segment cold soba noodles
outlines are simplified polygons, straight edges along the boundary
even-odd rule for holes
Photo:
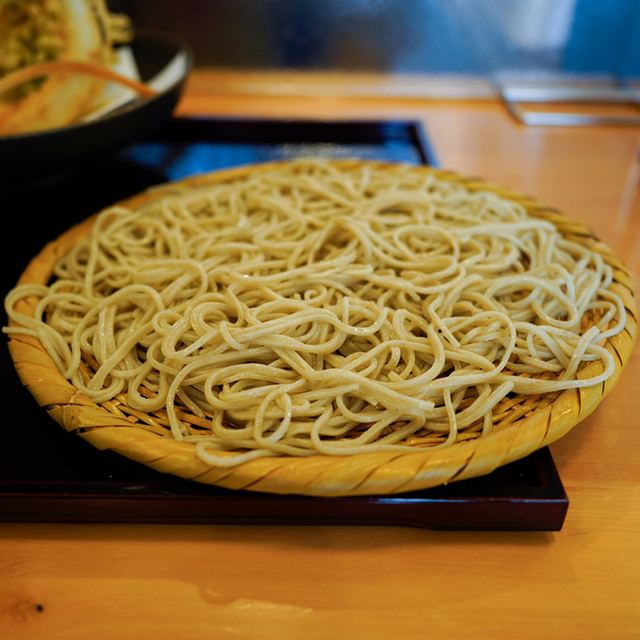
[[[460,182],[406,166],[381,166],[304,160],[272,167],[223,182],[183,189],[134,211],[117,205],[99,214],[91,233],[58,262],[51,286],[23,285],[10,292],[5,303],[13,325],[8,331],[38,337],[64,377],[98,403],[123,395],[129,407],[145,413],[166,412],[169,436],[196,444],[197,455],[211,465],[235,465],[260,456],[344,455],[391,449],[399,451],[445,446],[492,433],[495,412],[514,394],[537,394],[602,383],[615,369],[614,360],[600,342],[624,329],[626,311],[620,298],[609,290],[613,272],[599,254],[562,236],[552,223],[529,215],[523,206],[488,191],[468,191]],[[31,295],[39,300],[33,318],[17,312],[15,303]],[[577,376],[583,365],[596,360],[603,364],[594,377]]]

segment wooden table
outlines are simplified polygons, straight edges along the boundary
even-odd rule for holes
[[[330,527],[0,524],[0,637],[5,639],[170,638],[352,638],[457,638],[614,639],[640,636],[640,362],[637,349],[617,388],[591,416],[551,448],[571,503],[561,532],[441,532],[399,527]],[[628,265],[637,281],[640,273],[639,129],[627,127],[539,128],[517,124],[497,100],[455,101],[394,97],[341,97],[337,94],[301,95],[235,92],[215,75],[195,72],[178,113],[299,118],[413,118],[424,122],[442,166],[481,177],[532,194],[589,225]]]

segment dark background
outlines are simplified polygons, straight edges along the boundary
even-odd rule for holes
[[[108,0],[111,10],[128,13],[137,28],[155,30],[181,38],[194,49],[197,65],[227,68],[333,70],[356,70],[403,73],[443,73],[489,75],[507,71],[524,72],[602,74],[624,79],[640,76],[640,3],[635,0],[187,0]]]

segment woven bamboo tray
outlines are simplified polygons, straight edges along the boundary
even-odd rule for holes
[[[604,384],[550,394],[518,396],[504,404],[490,436],[464,441],[442,449],[418,449],[414,452],[381,452],[348,456],[273,457],[259,458],[233,468],[214,468],[196,458],[195,445],[171,439],[162,415],[142,414],[127,407],[125,397],[98,405],[64,379],[37,339],[13,335],[9,342],[10,352],[21,380],[42,407],[69,432],[74,432],[100,450],[110,449],[128,458],[160,471],[198,482],[229,488],[281,494],[298,494],[318,496],[383,495],[423,489],[487,474],[499,467],[522,458],[560,438],[592,412],[616,384],[628,360],[637,336],[637,313],[630,274],[612,252],[582,224],[527,196],[451,172],[416,166],[414,171],[435,173],[437,177],[462,183],[469,191],[488,190],[523,205],[531,215],[552,222],[564,236],[599,253],[614,270],[614,281],[611,287],[624,301],[628,315],[625,330],[607,341],[606,347],[616,361],[616,371]],[[95,218],[91,218],[71,229],[45,247],[30,263],[20,279],[20,283],[47,284],[58,259],[90,232]],[[128,207],[138,207],[169,194],[242,176],[249,171],[262,171],[275,166],[271,163],[209,174],[155,188],[120,203]],[[590,363],[581,373],[594,376],[601,371],[600,363]],[[29,302],[21,301],[20,312],[29,313]],[[393,166],[386,163],[369,163],[378,168]]]

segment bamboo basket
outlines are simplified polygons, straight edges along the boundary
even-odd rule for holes
[[[162,414],[144,414],[127,407],[125,396],[98,405],[64,379],[37,339],[14,334],[9,341],[10,352],[21,380],[42,407],[69,432],[73,432],[101,450],[110,450],[159,471],[197,482],[228,488],[282,494],[326,496],[384,495],[423,489],[487,474],[499,467],[522,458],[560,438],[592,412],[616,384],[630,356],[637,334],[637,315],[631,276],[615,255],[582,224],[532,198],[474,178],[464,177],[452,172],[416,166],[414,171],[435,173],[438,178],[462,183],[469,191],[485,190],[519,203],[533,216],[554,223],[562,235],[599,253],[615,273],[611,289],[623,299],[628,315],[625,329],[607,341],[606,347],[616,361],[616,372],[602,384],[550,394],[522,395],[503,401],[491,435],[464,441],[439,449],[418,449],[414,452],[380,452],[345,456],[273,457],[259,458],[232,468],[211,467],[196,456],[195,445],[173,439]],[[47,246],[30,262],[19,283],[46,284],[51,277],[54,265],[73,245],[89,234],[94,222],[95,216],[72,228]],[[274,167],[276,162],[207,174],[154,188],[120,203],[127,207],[136,208],[166,195],[243,176],[248,172],[263,171]],[[583,375],[595,375],[601,371],[600,363],[584,364]],[[380,170],[394,165],[378,162],[369,164]],[[29,303],[24,300],[19,311],[28,312]],[[354,160],[337,163],[345,167],[354,166]],[[181,420],[197,419],[184,411]]]

